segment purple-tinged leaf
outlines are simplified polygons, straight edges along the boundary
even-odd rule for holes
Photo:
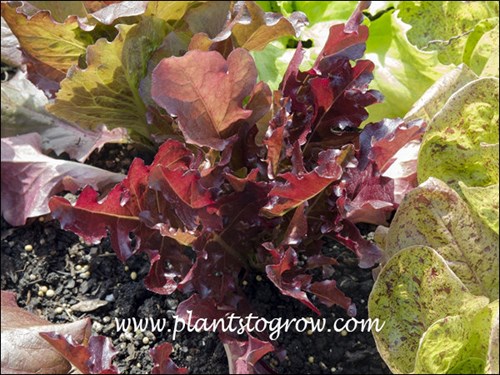
[[[153,365],[152,374],[188,374],[188,369],[183,367],[179,368],[173,361],[170,357],[173,350],[173,346],[169,343],[166,342],[157,346],[153,348],[149,351],[153,361]]]
[[[266,372],[259,371],[258,361],[268,353],[275,350],[274,346],[269,342],[263,341],[253,337],[248,333],[248,340],[243,341],[235,339],[229,338],[223,336],[222,339],[228,360],[229,368],[229,373],[234,374],[261,374]]]
[[[211,50],[217,50],[226,56],[220,48],[226,49],[228,45],[231,47],[239,47],[249,50],[262,50],[272,41],[284,36],[293,36],[297,37],[304,26],[308,24],[308,20],[304,13],[300,12],[293,12],[290,16],[286,17],[278,13],[264,12],[256,2],[252,1],[236,1],[232,7],[230,14],[230,20],[224,19],[226,26],[215,35],[213,31],[207,30],[207,26],[195,28],[192,27],[193,22],[189,23],[193,32],[200,32],[194,36],[189,48],[190,50],[199,49],[206,51]]]
[[[308,227],[307,223],[306,212],[305,212],[307,205],[305,202],[296,208],[293,216],[284,235],[284,238],[281,245],[296,245],[302,242],[307,236]]]
[[[338,289],[335,280],[324,280],[324,281],[312,283],[308,289],[308,291],[314,294],[318,298],[320,302],[329,307],[331,307],[334,305],[338,305],[344,308],[347,312],[349,316],[356,316],[356,306],[352,302],[350,298],[346,297],[344,293]]]
[[[364,17],[362,11],[367,9],[370,7],[371,1],[359,1],[357,6],[355,10],[345,25],[344,32],[346,33],[350,33],[357,32],[362,22]]]
[[[123,1],[110,4],[92,13],[91,17],[103,24],[110,25],[114,23],[117,19],[122,18],[135,16],[142,15],[145,11],[148,4],[147,2],[139,1]]]
[[[53,151],[58,155],[66,152],[70,158],[83,162],[87,159],[94,150],[99,150],[107,143],[124,143],[128,141],[127,131],[122,128],[115,128],[110,131],[103,125],[94,131],[84,129],[55,117],[45,110],[45,105],[49,102],[45,94],[26,78],[26,74],[19,70],[14,77],[7,82],[3,82],[1,87],[2,95],[2,126],[1,131],[2,137],[9,137],[34,132],[39,133],[42,138],[42,147],[44,152]]]
[[[118,374],[118,368],[112,364],[113,359],[118,353],[113,346],[110,338],[103,336],[92,336],[87,340],[83,340],[82,343],[77,343],[71,335],[42,332],[40,335],[44,339],[75,367],[84,374]]]
[[[21,136],[6,138],[2,138],[1,143],[1,187],[2,215],[12,225],[23,225],[27,218],[43,215],[50,212],[48,202],[51,196],[65,190],[74,192],[87,185],[100,189],[123,179],[123,175],[106,171],[91,166],[69,161],[54,159],[41,153],[41,136],[35,133],[30,133]]]
[[[71,365],[45,341],[40,337],[39,332],[57,332],[63,334],[69,334],[77,340],[88,340],[91,333],[91,323],[89,319],[85,319],[63,324],[54,324],[17,306],[16,296],[13,292],[1,291],[1,329],[2,349],[1,372],[15,374],[38,373],[66,374],[71,370]]]
[[[381,250],[374,244],[362,236],[357,227],[348,220],[343,220],[341,223],[341,230],[335,234],[335,239],[354,252],[357,256],[359,260],[359,268],[371,268],[378,262],[379,262],[382,256]]]
[[[345,32],[345,24],[339,24],[331,27],[329,31],[329,36],[325,45],[319,55],[315,63],[314,68],[318,68],[322,60],[328,57],[334,56],[336,58],[346,58],[352,60],[356,60],[362,57],[366,48],[365,43],[368,37],[368,27],[364,25],[359,26],[357,30],[349,33]]]
[[[176,316],[178,317],[179,321],[184,323],[188,326],[194,328],[198,319],[205,319],[210,321],[214,321],[219,319],[223,319],[228,311],[227,309],[219,309],[215,301],[211,298],[204,298],[204,299],[197,294],[193,294],[193,295],[180,303],[176,311]]]
[[[70,230],[78,234],[88,243],[99,243],[102,238],[106,237],[109,231],[111,238],[111,244],[120,259],[124,261],[130,257],[137,248],[132,242],[130,234],[139,229],[140,221],[135,206],[140,204],[127,188],[128,182],[138,175],[146,174],[147,169],[140,160],[136,159],[130,168],[129,175],[123,183],[116,185],[103,201],[99,201],[98,193],[90,187],[85,188],[80,195],[74,206],[62,197],[53,197],[50,202],[51,215],[60,222],[63,229]]]
[[[276,264],[266,265],[266,273],[268,277],[280,291],[284,295],[292,297],[298,300],[305,305],[318,314],[320,314],[319,310],[311,302],[303,290],[311,281],[311,276],[305,275],[305,274],[292,277],[285,275],[285,272],[293,270],[297,264],[298,261],[296,252],[292,248],[288,248],[283,254],[280,254],[280,250],[270,248],[269,250],[274,258],[278,261]]]
[[[342,164],[349,156],[352,151],[352,147],[347,147],[342,150],[327,150],[320,153],[319,158],[318,165],[314,170],[303,175],[299,175],[289,172],[279,175],[282,178],[287,182],[283,184],[277,183],[270,192],[270,202],[265,208],[264,212],[268,214],[280,216],[297,206],[321,193],[328,185],[337,180],[342,176]]]

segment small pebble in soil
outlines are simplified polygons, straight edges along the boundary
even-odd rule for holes
[[[24,250],[28,252],[32,251],[33,250],[33,246],[30,244],[28,244],[24,246]]]
[[[346,330],[342,330],[340,333],[340,335],[344,337],[348,335],[348,332]]]
[[[333,367],[330,369],[331,373],[334,373],[338,370],[334,367]]]
[[[92,326],[93,330],[97,333],[100,333],[102,331],[103,327],[103,325],[96,321],[94,322],[93,322]]]
[[[106,315],[103,319],[104,324],[105,323],[109,323],[111,321],[111,317],[107,316]]]
[[[125,273],[126,272],[130,271],[129,270],[129,267],[128,266],[124,266]]]
[[[50,298],[54,296],[55,295],[55,291],[52,289],[48,289],[45,294],[46,294],[46,296]]]
[[[90,278],[91,273],[89,272],[91,271],[85,271],[87,272],[84,272],[79,276],[84,279]]]
[[[243,286],[247,286],[248,284],[249,283],[245,280],[243,280],[242,283]]]
[[[56,307],[54,311],[56,315],[57,314],[60,314],[64,311],[62,307],[58,306],[60,307]]]
[[[41,297],[42,297],[46,294],[42,291],[40,289],[38,292],[38,296]]]
[[[130,273],[130,277],[132,280],[136,280],[137,278],[137,274],[136,272],[132,272]]]
[[[150,343],[150,339],[146,336],[147,337],[143,337],[142,342],[144,345],[148,345]]]
[[[315,360],[314,356],[309,356],[308,358],[308,362],[311,364],[313,364]]]
[[[45,294],[48,290],[48,287],[46,286],[41,286],[40,288],[39,286],[39,291],[40,291]]]
[[[80,264],[78,264],[75,266],[75,270],[77,271],[81,271],[82,267]]]
[[[261,282],[263,279],[261,275],[256,275],[255,279],[259,282]]]
[[[30,274],[29,277],[30,280],[32,281],[36,280],[36,275],[32,274]]]

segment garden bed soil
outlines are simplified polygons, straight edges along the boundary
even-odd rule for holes
[[[92,319],[94,333],[110,337],[119,353],[114,362],[122,373],[151,373],[152,363],[149,354],[149,349],[165,341],[171,342],[175,349],[172,357],[176,364],[188,368],[190,373],[229,373],[223,345],[215,333],[182,332],[172,341],[172,332],[118,332],[114,318],[140,318],[167,319],[167,328],[173,329],[175,309],[186,296],[178,293],[168,296],[154,294],[145,288],[143,281],[149,270],[149,262],[144,254],[135,255],[124,264],[119,261],[106,239],[100,245],[87,245],[72,233],[61,230],[58,223],[46,216],[19,227],[11,227],[1,218],[1,289],[16,291],[20,306],[55,323],[64,323],[87,317]],[[280,361],[271,354],[264,358],[276,373],[329,374],[355,373],[362,374],[391,373],[378,354],[371,332],[327,332],[303,333],[292,331],[282,332],[277,342],[279,347],[286,350],[286,357]],[[257,316],[270,320],[277,317],[287,319],[316,316],[311,310],[293,299],[283,296],[264,275],[251,273],[247,275],[245,289]],[[326,242],[324,251],[340,260],[332,277],[337,280],[339,288],[352,298],[357,308],[357,319],[367,319],[367,300],[373,284],[371,270],[359,268],[353,253],[336,243]],[[126,168],[121,161],[125,152],[114,147],[105,147],[105,157],[91,158],[90,163],[99,164],[96,160],[106,160],[106,169],[124,172]],[[327,319],[326,327],[332,327],[337,318],[349,319],[345,311],[338,307],[328,308],[314,301],[319,306],[323,317]],[[72,308],[77,303],[90,298],[106,302],[91,312],[79,312]],[[44,286],[55,291],[54,297],[39,296],[39,289]]]

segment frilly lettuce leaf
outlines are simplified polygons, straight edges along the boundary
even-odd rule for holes
[[[493,17],[498,17],[498,3],[485,1],[464,2],[448,1],[404,1],[398,6],[400,19],[412,27],[407,34],[409,41],[418,48],[425,51],[437,51],[440,62],[444,64],[453,64],[457,65],[464,61],[463,56],[467,53],[466,48],[470,48],[473,41],[468,41],[469,35],[476,41],[478,32],[487,30],[481,27],[474,35],[473,31],[477,24],[486,19]]]
[[[378,121],[385,117],[402,117],[409,111],[412,106],[437,79],[452,69],[454,66],[446,66],[439,62],[436,52],[420,50],[409,41],[406,33],[409,28],[398,16],[397,11],[390,11],[373,21],[365,21],[369,24],[370,36],[367,41],[366,57],[375,62],[373,88],[380,90],[384,95],[385,99],[383,103],[372,106],[369,110],[370,116],[368,121]]]

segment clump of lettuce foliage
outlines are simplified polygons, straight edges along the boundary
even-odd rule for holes
[[[385,320],[386,324],[383,331],[374,333],[378,349],[391,370],[398,373],[498,373],[499,271],[498,185],[499,89],[498,77],[479,78],[465,66],[461,66],[437,82],[422,99],[415,112],[433,108],[428,114],[431,118],[419,152],[418,175],[420,185],[406,195],[395,216],[389,229],[379,230],[385,261],[369,299],[369,317]]]

